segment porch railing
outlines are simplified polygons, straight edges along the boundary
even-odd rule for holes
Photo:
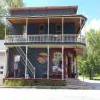
[[[46,43],[54,42],[52,43],[56,42],[54,43],[59,42],[74,42],[85,43],[85,38],[81,35],[77,36],[77,35],[70,34],[58,35],[48,34],[50,35],[46,34],[48,35],[44,34],[46,35],[7,35],[5,41],[7,43],[21,43],[19,42],[23,43],[28,42],[34,42],[45,43],[48,42]]]

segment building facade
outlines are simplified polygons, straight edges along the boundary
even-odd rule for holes
[[[4,45],[4,40],[0,40],[0,80],[1,80],[6,77],[6,73],[7,69],[5,68],[7,68],[6,63],[7,62],[6,59],[7,61],[6,54],[6,49]]]
[[[82,55],[84,51],[85,47],[85,40],[81,35],[81,31],[86,21],[86,17],[82,15],[77,15],[77,6],[67,6],[65,7],[46,7],[26,8],[11,8],[10,11],[10,16],[6,18],[6,19],[9,24],[10,31],[9,34],[6,34],[6,28],[5,31],[5,44],[8,49],[7,50],[7,60],[8,58],[7,65],[7,69],[8,67],[7,74],[6,78],[24,78],[43,79],[43,78],[50,79],[61,79],[63,80],[67,78],[76,78],[77,76],[77,58],[76,60],[77,55]]]

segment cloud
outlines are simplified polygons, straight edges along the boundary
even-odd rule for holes
[[[91,29],[98,30],[100,30],[100,19],[93,19],[93,20],[89,22],[89,23],[85,25],[82,31],[83,34],[87,32]]]

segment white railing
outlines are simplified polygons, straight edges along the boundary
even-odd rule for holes
[[[27,67],[32,74],[35,80],[35,68],[32,64],[28,58],[27,59]],[[16,47],[17,50],[21,56],[23,61],[23,63],[26,67],[25,62],[26,64],[26,55],[21,47]]]
[[[28,36],[24,35],[10,35],[6,36],[5,42],[8,43],[18,43],[33,42],[45,43],[48,42],[46,43],[50,42],[54,42],[52,43],[56,42],[54,43],[59,42],[74,42],[85,43],[85,38],[83,36],[79,35],[79,36],[72,34],[57,35],[50,34],[48,35],[49,34],[46,34],[42,35],[26,35]]]

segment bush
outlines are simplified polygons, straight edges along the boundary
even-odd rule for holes
[[[37,79],[33,80],[35,79],[7,79],[4,81],[4,85],[9,87],[18,86],[65,86],[66,84],[65,80],[54,80],[40,79],[42,80]]]

